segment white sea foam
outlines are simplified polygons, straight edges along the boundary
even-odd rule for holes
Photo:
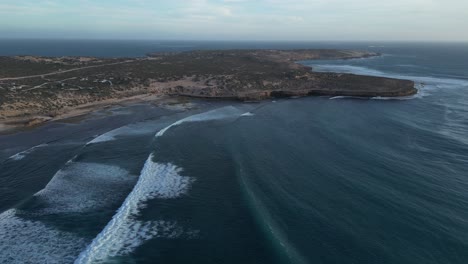
[[[29,154],[36,150],[36,149],[48,146],[48,144],[42,144],[35,146],[24,151],[18,153],[8,158],[11,160],[13,160],[18,161],[23,159]]]
[[[390,100],[410,100],[415,98],[419,96],[414,95],[416,96],[410,96],[394,97],[381,97],[381,96],[369,98],[372,100],[385,100],[383,101]]]
[[[332,100],[347,99],[360,99],[367,100],[370,98],[368,97],[352,96],[335,96],[328,99]],[[326,97],[325,95],[324,97]]]
[[[247,112],[241,115],[241,116],[245,117],[254,116],[254,114],[250,112]]]
[[[438,88],[448,88],[452,86],[468,86],[468,80],[459,79],[453,78],[443,78],[423,76],[404,75],[400,74],[390,73],[386,73],[378,70],[372,69],[366,67],[347,65],[340,65],[323,64],[319,65],[313,65],[314,71],[323,72],[336,72],[358,74],[371,76],[384,77],[404,79],[412,80],[418,83],[425,84],[432,84],[437,85]]]
[[[101,135],[99,135],[91,141],[86,144],[87,145],[99,143],[105,142],[112,141],[116,139],[115,136],[118,134],[116,130],[113,130]]]
[[[225,107],[206,112],[188,117],[180,120],[159,131],[156,135],[156,137],[163,136],[167,131],[173,127],[189,122],[198,122],[216,120],[224,119],[232,117],[240,117],[243,113],[241,110],[231,106]]]
[[[34,195],[39,206],[35,209],[23,211],[10,210],[0,214],[0,263],[72,263],[76,258],[87,246],[89,240],[69,232],[60,230],[45,222],[38,220],[37,216],[47,216],[60,214],[77,213],[92,211],[97,211],[113,203],[117,202],[119,190],[127,191],[138,178],[130,175],[127,171],[116,166],[91,163],[74,162],[74,157],[57,173],[44,189]],[[170,223],[158,223],[158,227],[165,232],[170,229]],[[173,228],[171,234],[175,232]],[[144,225],[142,229],[144,234]]]
[[[154,155],[152,153],[147,160],[142,170],[138,181],[134,188],[112,219],[104,229],[80,255],[75,262],[76,264],[89,263],[101,263],[113,257],[124,256],[132,252],[146,241],[157,237],[172,238],[176,238],[186,234],[189,237],[196,235],[198,231],[188,230],[178,226],[177,222],[161,220],[153,221],[142,221],[138,220],[141,209],[145,208],[148,201],[152,199],[172,199],[177,198],[187,193],[194,180],[193,178],[179,175],[182,170],[173,164],[165,164],[153,162]],[[187,122],[198,122],[240,117],[244,112],[231,106],[218,109],[195,115],[182,119],[164,128],[157,133],[155,137],[161,137],[171,128]]]
[[[152,133],[156,130],[159,125],[157,122],[140,122],[121,127],[110,131],[98,136],[91,141],[86,144],[88,145],[112,141],[117,139],[118,136],[130,136],[141,135],[145,134]]]
[[[461,87],[468,87],[468,80],[452,78],[443,78],[423,76],[404,75],[391,73],[387,73],[365,67],[346,65],[336,65],[325,64],[321,65],[314,65],[313,67],[315,71],[322,72],[337,72],[373,76],[412,80],[417,83],[418,92],[416,95],[397,98],[377,97],[371,99],[378,100],[405,100],[425,97],[431,94],[430,90],[441,89],[445,89]],[[339,97],[335,97],[332,99],[339,99]]]
[[[129,175],[128,171],[115,166],[91,163],[69,162],[59,171],[54,176],[45,188],[34,195],[43,204],[43,208],[38,212],[43,214],[64,213],[71,213],[84,212],[98,209],[115,202],[118,197],[114,194],[120,190],[126,190],[136,179],[136,177]]]
[[[118,136],[140,135],[143,134],[151,133],[158,129],[159,125],[157,122],[142,122],[138,123],[127,125],[110,131],[98,136],[91,141],[86,144],[88,145],[100,143],[116,140]],[[231,106],[222,108],[191,116],[180,120],[160,131],[161,135],[171,128],[186,122],[190,122],[205,121],[211,120],[222,119],[231,116],[238,116],[242,113],[238,109]]]
[[[78,258],[74,263],[100,263],[109,258],[127,255],[146,241],[156,237],[175,238],[187,232],[192,235],[193,231],[186,231],[177,225],[176,221],[141,221],[137,220],[141,209],[145,208],[147,201],[157,198],[164,199],[171,199],[179,197],[187,193],[194,179],[180,175],[181,169],[171,164],[163,164],[153,162],[153,155],[150,155],[143,168],[139,179],[133,190],[126,199],[116,214],[104,229]]]
[[[350,97],[348,96],[334,96],[336,97],[331,97],[330,100],[345,99]]]
[[[8,210],[0,215],[0,263],[48,263],[53,264],[68,263],[72,263],[74,259],[86,245],[85,240],[73,234],[56,229],[39,221],[33,221],[24,219],[14,210]]]
[[[349,65],[339,65],[325,64],[322,64],[318,65],[312,65],[314,71],[319,72],[332,72],[349,73],[367,75],[376,76],[380,76],[385,75],[383,72],[364,67],[355,66]]]

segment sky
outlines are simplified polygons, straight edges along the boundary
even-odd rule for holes
[[[69,38],[92,39],[144,39],[177,40],[210,40],[319,41],[468,41],[468,0],[255,0],[103,0],[99,1],[83,0],[0,0],[0,38]]]

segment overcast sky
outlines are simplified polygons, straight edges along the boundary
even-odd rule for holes
[[[28,38],[89,38],[112,39],[162,39],[195,40],[302,40],[306,41],[323,40],[444,41],[468,41],[468,0],[234,0],[103,0],[99,1],[83,0],[51,0],[47,1],[33,0],[0,0],[0,38]]]

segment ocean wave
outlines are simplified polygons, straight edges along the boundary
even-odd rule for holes
[[[107,132],[98,136],[85,145],[90,145],[100,143],[112,141],[116,140],[120,136],[133,136],[154,133],[158,126],[160,126],[158,122],[149,121],[145,122],[141,122],[123,126]]]
[[[12,209],[0,214],[0,263],[48,263],[53,264],[72,263],[74,259],[86,245],[87,241],[71,233],[62,231],[47,225],[39,221],[33,221],[22,218],[16,210]]]
[[[353,99],[372,100],[408,100],[413,99],[417,97],[418,96],[414,95],[412,96],[393,97],[384,97],[380,96],[374,97],[368,97],[350,96],[336,96],[329,98],[330,100],[349,99]]]
[[[98,136],[86,144],[87,146],[94,144],[107,142],[116,140],[120,136],[131,136],[148,134],[158,130],[162,126],[157,122],[149,121],[145,121],[123,126],[107,132],[103,134]],[[240,116],[240,110],[231,106],[227,106],[219,109],[217,109],[200,114],[190,116],[180,120],[167,127],[164,129],[160,130],[161,135],[171,128],[179,125],[186,122],[195,122],[222,119],[231,116]]]
[[[139,179],[133,190],[128,196],[116,214],[104,229],[80,255],[74,263],[101,263],[112,257],[123,256],[128,254],[146,241],[156,237],[175,238],[179,237],[183,235],[192,236],[197,231],[187,230],[178,226],[177,222],[161,220],[155,221],[138,221],[141,209],[145,208],[148,201],[155,198],[166,199],[173,199],[181,196],[187,193],[194,179],[192,178],[180,175],[181,169],[172,164],[164,164],[153,162],[154,155],[152,153],[147,160],[142,171]]]
[[[449,87],[454,85],[459,86],[468,86],[468,80],[463,79],[451,78],[434,77],[428,76],[423,76],[407,75],[392,73],[388,73],[366,67],[349,65],[341,65],[323,64],[318,65],[313,65],[314,71],[321,72],[333,72],[348,73],[365,75],[381,77],[386,77],[404,79],[409,79],[419,83],[426,84],[436,84],[442,87]]]
[[[418,94],[410,96],[391,97],[381,97],[383,96],[372,97],[369,99],[373,100],[396,101],[409,100],[422,97],[428,94],[424,92],[420,90],[422,89],[418,89]]]
[[[138,220],[141,210],[146,207],[146,203],[150,200],[155,199],[174,199],[185,195],[188,191],[195,179],[185,176],[181,176],[182,169],[170,163],[165,164],[153,162],[154,154],[150,154],[142,170],[138,181],[133,190],[128,196],[118,211],[104,229],[80,255],[75,262],[76,264],[89,263],[102,263],[113,257],[125,256],[132,252],[146,241],[158,237],[162,237],[172,239],[184,236],[190,238],[197,235],[199,231],[187,229],[180,227],[176,221],[156,220],[158,221],[142,221]],[[155,136],[157,138],[163,136],[169,129],[187,122],[199,122],[241,117],[245,112],[237,108],[230,106],[225,107],[194,115],[184,118],[160,130]]]
[[[364,99],[366,100],[370,98],[368,97],[352,96],[335,96],[333,97],[328,98],[331,100],[348,99]],[[323,97],[328,97],[326,96],[325,96]]]
[[[349,65],[343,65],[323,64],[319,64],[317,65],[310,65],[313,67],[313,71],[318,72],[331,72],[350,73],[364,75],[377,76],[381,76],[385,75],[385,73],[380,71],[364,67]]]
[[[412,96],[401,97],[397,98],[377,97],[371,98],[375,100],[406,100],[420,98],[431,95],[431,91],[441,89],[447,89],[463,87],[468,87],[468,81],[463,79],[449,78],[443,78],[427,76],[423,76],[405,75],[393,73],[386,73],[381,71],[360,66],[346,65],[319,64],[321,65],[313,65],[314,71],[321,72],[334,72],[347,73],[372,76],[413,80],[417,85],[418,93]],[[349,97],[331,97],[334,99],[351,98]]]
[[[225,107],[213,110],[199,114],[190,116],[186,118],[180,120],[174,123],[159,131],[156,135],[156,137],[160,137],[164,135],[167,131],[173,127],[178,126],[184,123],[191,122],[197,122],[217,120],[241,117],[244,112],[239,109],[232,106]]]
[[[74,233],[55,228],[53,223],[43,221],[43,219],[52,219],[72,213],[96,212],[112,203],[119,202],[118,193],[126,194],[133,185],[136,179],[125,170],[115,166],[91,163],[74,162],[75,157],[67,162],[63,168],[57,172],[45,188],[34,195],[32,199],[26,204],[28,208],[22,210],[12,209],[0,214],[0,263],[72,263],[75,259],[86,247],[90,243],[90,239],[85,239]]]
[[[37,149],[40,148],[48,146],[48,144],[44,143],[46,144],[41,144],[28,149],[24,151],[18,153],[9,157],[8,159],[11,160],[18,161],[23,159],[29,154],[30,154]]]
[[[116,166],[93,163],[85,163],[69,161],[62,169],[57,172],[45,188],[34,195],[40,204],[42,209],[39,209],[37,213],[44,214],[71,213],[75,213],[96,210],[118,201],[117,191],[123,192],[129,188],[135,182],[136,177],[130,175],[128,171]]]

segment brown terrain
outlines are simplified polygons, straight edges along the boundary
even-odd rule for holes
[[[150,101],[169,96],[178,96],[249,101],[257,101],[265,99],[298,96],[323,95],[333,96],[388,97],[413,95],[417,92],[412,81],[347,74],[313,72],[311,68],[301,65],[297,61],[320,59],[352,59],[379,56],[375,53],[343,50],[226,50],[222,51],[196,51],[177,53],[154,53],[145,58],[119,59],[109,59],[85,57],[69,57],[51,58],[31,56],[0,57],[0,131],[14,127],[36,125],[46,121],[82,114],[101,107],[121,102]]]

